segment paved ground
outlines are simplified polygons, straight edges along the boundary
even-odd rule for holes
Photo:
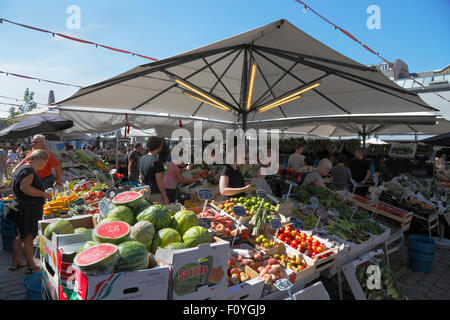
[[[404,266],[402,256],[399,251],[394,253],[390,256],[391,268],[400,280],[405,293],[410,300],[450,300],[450,249],[436,248],[434,261],[430,273],[413,272],[409,268]],[[10,267],[12,254],[2,249],[0,251],[0,300],[22,300],[26,299],[26,290],[22,283],[23,279],[28,275],[25,274],[26,268],[19,269],[15,271],[9,271],[8,268]],[[333,279],[320,279],[324,284],[332,299],[339,299],[338,289],[337,285]],[[345,300],[352,300],[354,298],[343,276],[343,295]],[[40,264],[39,260],[35,259],[39,266]],[[0,236],[0,249],[2,248],[1,241]]]

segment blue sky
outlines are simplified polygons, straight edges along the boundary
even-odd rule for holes
[[[0,0],[0,17],[21,23],[132,51],[160,59],[199,47],[269,23],[282,18],[286,19],[305,32],[334,49],[363,64],[378,64],[380,60],[309,11],[305,14],[302,6],[293,0],[172,0],[69,0]],[[421,1],[417,0],[303,0],[327,18],[356,36],[361,41],[392,62],[399,57],[408,64],[411,72],[441,69],[450,63],[450,44],[448,40],[450,0]],[[53,38],[49,35],[5,23],[0,26],[0,70],[85,86],[105,79],[150,61],[144,59],[58,38]],[[46,102],[49,90],[55,90],[56,101],[65,98],[76,92],[76,88],[67,87],[7,77],[0,74],[0,95],[21,98],[27,86],[35,93],[35,101]],[[365,23],[370,15],[365,10],[371,5],[379,5],[381,12],[381,30],[369,30]],[[78,5],[81,11],[81,29],[69,30],[65,24],[69,16],[66,12],[69,5]],[[0,117],[9,107],[0,104]],[[0,102],[12,102],[1,98]]]

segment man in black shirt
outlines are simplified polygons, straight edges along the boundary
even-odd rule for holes
[[[354,153],[355,157],[351,162],[349,167],[351,171],[352,178],[356,181],[361,184],[365,184],[370,176],[370,167],[368,161],[363,158],[363,150],[361,149],[357,149]]]
[[[140,153],[142,149],[142,147],[141,143],[137,142],[138,143],[135,143],[134,149],[127,155],[128,163],[128,181],[131,182],[137,182],[139,178],[139,162],[141,155]]]
[[[156,202],[168,204],[169,200],[164,187],[162,179],[163,178],[162,174],[164,170],[163,164],[159,159],[158,155],[161,151],[163,140],[158,137],[154,136],[149,138],[147,145],[147,148],[150,152],[140,158],[139,167],[141,180],[143,184],[149,185],[150,189],[150,198],[149,198],[152,202]]]

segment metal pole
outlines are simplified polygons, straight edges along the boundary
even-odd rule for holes
[[[121,130],[116,130],[116,152],[115,163],[115,167],[118,168],[118,157],[119,141],[119,136],[118,138],[120,131]]]

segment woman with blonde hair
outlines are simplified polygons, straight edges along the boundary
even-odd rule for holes
[[[42,170],[46,165],[49,158],[48,151],[41,149],[35,150],[25,158],[26,164],[22,165],[14,174],[12,181],[12,186],[14,199],[13,206],[17,211],[14,217],[15,230],[17,236],[13,245],[13,263],[9,270],[15,270],[26,265],[20,262],[20,258],[22,251],[26,260],[28,268],[27,274],[33,274],[41,271],[36,265],[33,258],[33,241],[38,233],[38,221],[42,219],[44,200],[51,200],[52,196],[44,190],[44,186],[36,171]]]

